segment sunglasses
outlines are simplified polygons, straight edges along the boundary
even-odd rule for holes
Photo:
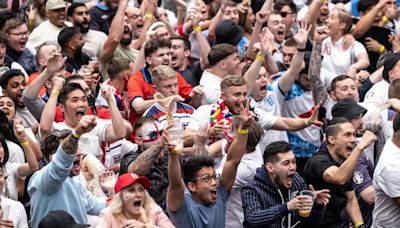
[[[285,18],[287,15],[291,15],[296,13],[293,12],[280,12],[281,17]]]

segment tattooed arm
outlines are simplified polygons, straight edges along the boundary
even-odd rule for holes
[[[141,175],[145,175],[150,169],[153,163],[163,150],[164,146],[159,143],[159,142],[153,145],[145,151],[140,154],[129,166],[128,168],[128,172],[132,173],[136,173]]]
[[[311,83],[313,98],[315,106],[316,105],[321,103],[323,106],[327,100],[328,94],[322,81],[320,77],[321,63],[322,59],[322,55],[321,53],[322,47],[321,43],[317,42],[315,42],[311,56],[309,64],[309,79]]]

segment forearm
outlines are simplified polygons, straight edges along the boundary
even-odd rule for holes
[[[352,33],[353,35],[356,39],[362,37],[370,28],[374,21],[376,16],[379,12],[381,9],[382,8],[378,5],[375,5],[368,13],[361,17],[360,18],[360,19],[355,26],[354,30]]]
[[[356,146],[349,157],[340,165],[336,172],[336,177],[338,182],[343,184],[347,182],[352,176],[354,172],[355,167],[359,158],[361,154],[363,149],[362,149],[357,146]]]
[[[310,5],[308,13],[306,17],[307,23],[307,24],[314,25],[316,23],[317,19],[318,18],[320,14],[320,10],[323,4],[324,4],[322,0],[313,0],[311,4]]]
[[[34,99],[38,96],[41,89],[45,83],[52,75],[49,73],[48,73],[47,69],[44,69],[37,78],[30,83],[29,86],[27,86],[25,90],[26,90],[25,94],[28,99]]]
[[[71,134],[69,135],[68,135],[66,139],[65,138],[61,145],[62,148],[66,154],[76,154],[78,147],[78,143],[79,139],[78,139]]]
[[[152,23],[153,22],[153,18],[147,17],[145,17],[145,19],[142,30],[144,32],[141,32],[139,38],[134,42],[137,43],[137,46],[132,47],[136,49],[138,50],[141,50],[142,45],[145,43],[146,43],[147,33],[148,32],[146,32]],[[144,63],[143,63],[139,69],[142,67],[143,67]],[[136,62],[135,60],[135,64],[136,66]],[[137,69],[133,69],[135,70]],[[135,72],[137,71],[133,71]]]
[[[38,170],[38,163],[35,155],[31,146],[31,144],[27,138],[25,140],[21,141],[22,146],[25,153],[25,155],[27,163],[25,164],[29,165],[25,168],[24,165],[20,166],[18,169],[18,174],[20,177],[24,177],[30,175],[34,172]],[[25,146],[24,143],[27,143]]]
[[[185,147],[189,147],[194,145],[194,139],[196,132],[193,130],[189,129],[185,129],[184,132],[183,138],[184,144]]]
[[[311,54],[310,62],[309,67],[310,67],[308,76],[310,80],[311,84],[313,99],[315,105],[319,104],[323,104],[327,101],[328,95],[324,85],[320,77],[321,64],[322,58],[321,51],[323,46],[319,43],[315,43]]]
[[[210,41],[214,40],[215,36],[215,31],[217,26],[218,26],[222,19],[222,14],[223,14],[221,9],[219,9],[217,13],[212,19],[209,26],[208,32],[208,40]]]
[[[168,207],[171,211],[176,212],[181,206],[183,202],[184,198],[184,190],[185,188],[182,180],[181,173],[181,167],[179,159],[179,154],[176,154],[170,153],[169,157],[168,168],[168,178],[169,182],[167,196],[167,203]]]
[[[40,123],[40,130],[41,134],[44,134],[42,136],[50,133],[51,132],[53,127],[52,126],[55,116],[57,104],[58,94],[52,92],[49,99],[44,108],[41,116]]]
[[[306,118],[294,118],[280,117],[273,126],[272,129],[276,130],[285,131],[296,131],[301,130],[309,126]]]
[[[273,59],[271,54],[267,54],[265,58],[267,59],[264,62],[264,67],[265,67],[267,72],[271,75],[275,74],[279,72],[279,69],[274,59]]]
[[[366,69],[370,64],[369,59],[367,54],[365,53],[366,54],[361,54],[362,56],[358,58],[357,62],[353,64],[351,65],[355,67],[356,67],[357,70]]]
[[[354,197],[355,198],[350,201],[348,201],[346,205],[346,209],[348,213],[350,218],[353,222],[355,224],[361,222],[363,222],[362,214],[361,213],[357,199]]]
[[[293,85],[295,81],[301,70],[301,67],[303,62],[304,52],[300,52],[298,50],[293,57],[292,61],[291,61],[289,69],[284,73],[282,77],[279,81],[279,86],[281,90],[284,94],[287,94]],[[310,66],[311,68],[311,63]]]
[[[36,160],[40,160],[41,159],[43,155],[39,145],[33,140],[29,137],[27,137],[28,141],[29,141],[29,145],[30,145],[36,158]]]
[[[136,113],[141,114],[142,114],[151,106],[155,103],[155,100],[153,99],[149,100],[145,100],[137,101],[134,100],[132,103],[132,106]]]
[[[255,82],[258,78],[259,72],[262,65],[264,61],[260,59],[256,59],[251,65],[243,77],[246,82],[248,86],[247,93],[250,95],[253,90]],[[265,53],[259,52],[258,55],[263,56],[265,55]]]
[[[255,22],[255,25],[252,32],[249,42],[247,50],[247,57],[250,59],[255,59],[256,54],[253,50],[254,44],[259,41],[259,35],[262,29],[262,27],[263,25],[258,22]]]
[[[111,117],[112,125],[116,138],[121,139],[127,137],[128,133],[126,127],[124,123],[124,120],[114,100],[113,96],[112,98],[108,99],[107,104],[108,102],[109,109],[111,113]]]
[[[208,53],[209,53],[211,49],[209,44],[206,38],[204,37],[202,32],[200,31],[195,31],[196,40],[198,41],[200,50],[201,57],[205,66],[207,66],[209,65],[208,58]]]
[[[131,163],[128,168],[128,172],[133,173],[137,173],[141,175],[145,175],[150,169],[154,161],[159,155],[163,149],[163,147],[157,143],[156,144],[152,146],[138,156],[136,160]]]

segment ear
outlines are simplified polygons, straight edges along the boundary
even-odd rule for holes
[[[388,71],[388,81],[391,82],[395,75],[394,76],[394,72],[395,71],[392,70]]]
[[[64,104],[61,104],[60,102],[59,106],[62,111],[64,114],[65,117],[65,112],[66,108],[65,108]]]
[[[147,64],[151,65],[152,61],[150,57],[146,57],[145,59]]]
[[[143,144],[143,142],[141,138],[139,137],[135,137],[135,139],[134,139],[136,144],[141,145]]]
[[[337,101],[336,96],[334,91],[331,91],[330,90],[329,95],[332,99],[332,100],[336,101],[336,99]]]
[[[274,172],[273,165],[272,163],[268,162],[267,162],[265,166],[266,169],[268,173],[273,173]]]
[[[187,185],[188,188],[190,192],[197,192],[197,186],[193,183],[195,182],[189,182]]]
[[[4,96],[8,96],[7,90],[3,88],[2,91],[2,92]]]
[[[188,50],[186,50],[184,51],[184,55],[185,57],[189,57],[191,52],[189,48]]]
[[[152,86],[155,91],[157,92],[158,90],[157,91],[157,86],[153,84]]]
[[[335,137],[333,136],[328,136],[327,141],[329,144],[334,144],[335,142]]]
[[[225,64],[224,60],[222,60],[218,63],[221,68],[224,69],[226,68],[226,62]]]
[[[346,26],[346,24],[344,23],[340,23],[340,29],[342,29],[343,30]]]

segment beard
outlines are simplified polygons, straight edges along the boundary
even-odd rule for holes
[[[76,23],[75,26],[78,26],[76,27],[80,28],[80,32],[83,34],[86,34],[89,30],[89,24],[86,25],[81,23]]]
[[[130,44],[132,41],[132,35],[131,32],[129,38],[121,38],[120,43],[121,45],[126,46],[130,45]]]

